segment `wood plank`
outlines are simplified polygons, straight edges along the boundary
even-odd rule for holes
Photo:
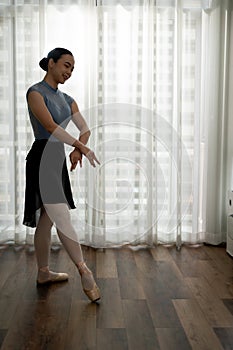
[[[157,245],[156,247],[150,249],[150,251],[152,255],[154,260],[159,261],[170,261],[172,258],[169,251],[172,248],[169,248],[165,246],[161,245]]]
[[[208,281],[208,282],[215,292],[216,291],[218,294],[219,298],[233,298],[233,287],[232,278],[229,277],[229,273],[226,277],[217,267],[217,263],[211,258],[211,254],[215,257],[216,247],[210,247],[209,246],[208,251],[204,245],[203,247],[195,249],[186,247],[185,250],[182,247],[181,256],[177,255],[177,252],[172,252],[173,256],[176,260],[176,262],[183,275],[187,277],[199,277],[204,276]],[[225,253],[222,248],[218,248],[221,252],[225,257]],[[211,248],[213,248],[213,253],[209,252],[211,252]],[[184,253],[184,259],[181,257]],[[227,265],[229,262],[227,257],[227,259]],[[191,254],[189,259],[188,254]],[[199,254],[201,250],[203,253]],[[192,262],[190,265],[190,260]]]
[[[223,348],[218,338],[206,319],[204,314],[199,305],[195,299],[177,299],[172,301],[173,303],[184,329],[193,350],[205,350],[209,349],[218,350],[222,350]]]
[[[226,249],[225,247],[205,246],[203,248],[210,257],[214,265],[223,275],[233,280],[233,270],[232,257],[231,257],[227,254]]]
[[[232,299],[233,297],[233,282],[231,278],[224,275],[217,269],[217,265],[212,262],[214,261],[199,261],[200,269],[200,275],[204,277],[220,299]]]
[[[124,249],[116,251],[117,255],[116,264],[119,278],[119,282],[121,297],[123,299],[145,299],[144,291],[140,283],[139,277],[141,274],[137,267],[134,257],[134,252],[128,248],[128,249],[124,248]]]
[[[48,303],[41,301],[37,303],[28,301],[22,301],[18,306],[14,318],[14,322],[12,322],[2,345],[1,350],[18,349],[25,349],[36,350],[40,349],[55,350],[65,350],[64,336],[65,334],[64,330],[66,329],[69,307],[68,303],[52,303],[51,301]]]
[[[229,300],[231,299],[226,299],[224,300],[225,299],[222,300],[224,304],[232,315],[233,315],[233,299]]]
[[[133,252],[135,261],[136,263],[136,269],[137,269],[136,273],[138,278],[142,277],[146,277],[150,278],[157,279],[161,277],[161,274],[158,268],[160,262],[154,260],[153,258],[150,250],[143,249],[138,251]]]
[[[118,276],[116,262],[116,258],[115,254],[116,252],[112,249],[106,249],[102,252],[97,252],[96,256],[97,262],[96,274],[97,278],[117,278]]]
[[[193,297],[192,296],[190,290],[186,284],[186,280],[184,278],[182,274],[173,261],[160,261],[162,262],[158,262],[158,270],[162,279],[163,280],[166,287],[169,292],[171,298],[173,299],[180,298],[184,299]]]
[[[184,246],[185,247],[182,247],[181,251],[177,251],[176,249],[170,249],[170,253],[173,259],[173,260],[176,264],[184,277],[197,277],[202,275],[202,266],[200,265],[200,261],[197,255],[191,253],[192,250]]]
[[[169,328],[172,327],[181,327],[180,323],[171,300],[172,297],[190,297],[190,292],[185,283],[182,275],[172,259],[167,260],[155,261],[152,265],[150,253],[146,251],[139,252],[135,252],[135,258],[138,269],[140,269],[141,273],[139,280],[143,287],[150,313],[155,327]]]
[[[15,251],[12,246],[8,247],[3,247],[6,248],[1,250],[0,263],[0,277],[1,275],[0,282],[0,289],[2,288],[5,282],[6,282],[10,275],[12,273],[19,262],[20,256],[26,252],[22,251]]]
[[[170,297],[170,292],[167,288],[162,279],[155,280],[147,278],[142,278],[141,283],[143,287],[146,298],[147,303],[153,322],[155,328],[180,328],[181,324],[176,312],[174,306]]]
[[[214,328],[214,330],[220,341],[224,349],[231,350],[233,349],[233,328]]]
[[[127,335],[128,343],[128,348],[134,350],[143,350],[141,349],[154,350],[159,349],[159,345],[157,337],[146,301],[142,300],[123,300],[123,306],[125,318]]]
[[[157,328],[156,331],[157,334],[160,347],[161,350],[172,350],[176,349],[183,350],[187,350],[192,349],[190,344],[184,331],[182,327],[178,327],[180,328]]]
[[[109,349],[114,350],[128,350],[127,338],[125,329],[97,329],[97,345],[96,349],[99,350]]]
[[[135,260],[134,253],[132,250],[125,248],[121,248],[123,249],[117,250],[116,259],[116,260],[118,275],[119,278],[131,278],[132,276],[137,277],[141,274],[140,273],[137,266]]]
[[[96,312],[98,307],[98,304],[76,299],[74,295],[72,301],[69,319],[66,330],[65,349],[73,350],[80,349],[78,350],[91,349],[96,349]]]
[[[145,299],[145,295],[140,279],[137,278],[132,275],[131,277],[127,277],[127,276],[119,278],[119,283],[120,289],[121,299],[133,299],[131,300],[138,299]]]
[[[4,340],[7,333],[7,330],[5,329],[0,329],[0,349],[2,345]]]
[[[6,281],[0,291],[0,329],[7,329],[10,325],[12,318],[16,312],[16,308],[21,299],[25,289],[27,288],[26,280],[28,279],[32,272],[33,268],[33,263],[34,259],[32,256],[28,256],[24,253],[20,255],[18,262]]]
[[[204,277],[196,278],[192,277],[190,278],[186,278],[187,283],[192,291],[200,307],[204,313],[207,320],[212,327],[229,327],[233,326],[233,316],[228,310],[212,289]]]
[[[202,244],[197,244],[193,245],[191,244],[189,245],[187,244],[183,246],[182,248],[182,250],[184,246],[184,248],[190,255],[193,259],[191,260],[208,260],[212,259],[210,257],[204,249],[203,250],[204,245]]]
[[[101,301],[97,313],[97,328],[124,328],[125,326],[121,300],[119,284],[119,280],[111,278],[112,279],[98,279],[98,284],[101,291]]]

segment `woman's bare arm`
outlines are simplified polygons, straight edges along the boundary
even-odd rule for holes
[[[36,117],[46,130],[60,141],[79,149],[85,156],[90,150],[89,148],[85,146],[82,142],[76,139],[72,136],[60,126],[56,123],[54,121],[47,107],[41,94],[35,91],[31,91],[28,96],[28,104],[30,109],[35,117]]]
[[[71,106],[72,114],[72,120],[73,122],[79,130],[80,131],[79,140],[81,142],[86,145],[88,141],[91,134],[91,133],[85,119],[84,118],[80,112],[77,104],[74,100]]]

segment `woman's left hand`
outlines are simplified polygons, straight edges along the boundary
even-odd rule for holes
[[[74,149],[70,154],[69,156],[71,164],[70,171],[76,170],[75,169],[78,163],[80,163],[80,167],[82,167],[82,156],[81,152],[77,149]]]
[[[97,159],[95,154],[94,151],[93,151],[81,142],[78,140],[77,139],[73,145],[74,146],[76,150],[80,151],[81,153],[82,154],[89,160],[90,164],[94,167],[96,167],[96,164],[94,163],[100,164],[99,160]]]
[[[96,167],[96,166],[95,162],[100,165],[100,163],[98,159],[96,157],[95,153],[91,150],[89,150],[85,155],[88,160],[89,160],[90,164],[94,167]]]

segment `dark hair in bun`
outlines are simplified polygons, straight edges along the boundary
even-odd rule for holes
[[[61,56],[67,54],[73,56],[73,54],[68,50],[64,48],[56,48],[54,49],[48,53],[47,57],[42,58],[39,63],[40,67],[45,71],[48,71],[48,63],[50,58],[52,58],[56,63],[60,58]]]

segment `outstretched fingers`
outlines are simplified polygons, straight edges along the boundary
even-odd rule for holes
[[[95,153],[91,150],[84,156],[86,156],[90,163],[93,167],[96,167],[95,161],[97,164],[100,164],[99,160],[97,159]]]

